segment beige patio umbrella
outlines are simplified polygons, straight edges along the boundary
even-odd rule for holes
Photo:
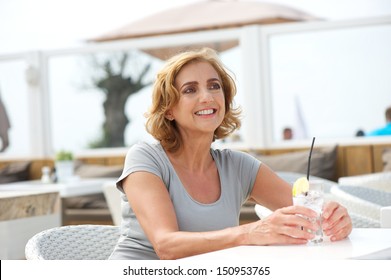
[[[171,34],[238,27],[254,24],[269,24],[300,21],[313,20],[318,19],[310,15],[290,7],[274,4],[255,1],[234,1],[211,0],[207,1],[201,1],[163,11],[134,22],[88,41],[100,42],[153,36]],[[181,49],[187,48],[190,46],[184,46],[176,48],[163,48],[156,50],[147,50],[147,52],[157,57],[164,59]],[[209,46],[221,51],[237,46],[237,41],[233,41],[211,46]],[[190,47],[199,47],[193,45]]]

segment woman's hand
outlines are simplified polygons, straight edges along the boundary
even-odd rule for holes
[[[308,208],[301,206],[290,206],[278,209],[265,219],[252,223],[244,225],[248,227],[248,244],[255,245],[289,244],[305,244],[309,240],[315,236],[306,230],[302,230],[302,228],[313,230],[315,231],[317,228],[316,224],[312,223],[308,218],[314,218],[318,215],[316,212]]]
[[[352,222],[347,210],[347,209],[336,202],[328,202],[324,205],[323,212],[323,220],[322,225],[325,235],[329,236],[331,241],[335,241],[343,239],[347,237],[351,233],[352,229]]]

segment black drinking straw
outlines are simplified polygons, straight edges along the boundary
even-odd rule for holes
[[[310,166],[312,153],[315,140],[315,136],[314,138],[313,136],[312,143],[310,150],[308,162],[307,175],[307,180],[309,180]]]

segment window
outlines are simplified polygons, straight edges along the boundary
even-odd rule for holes
[[[270,82],[270,89],[268,93],[272,100],[273,138],[276,142],[281,141],[283,128],[288,126],[293,128],[300,138],[310,138],[314,136],[325,139],[331,139],[352,138],[359,129],[368,131],[385,124],[384,112],[386,107],[391,105],[391,82],[390,78],[391,68],[391,24],[386,22],[362,22],[343,23],[332,23],[298,24],[289,29],[275,28],[268,34]]]

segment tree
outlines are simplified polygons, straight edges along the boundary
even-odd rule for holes
[[[126,127],[130,121],[125,113],[125,107],[127,99],[132,95],[138,92],[143,88],[151,84],[151,82],[143,82],[146,75],[150,71],[151,64],[147,63],[142,69],[139,74],[132,74],[137,77],[132,77],[130,74],[126,73],[126,67],[129,60],[129,55],[126,53],[122,53],[118,61],[109,58],[102,64],[97,63],[98,67],[103,71],[103,76],[93,80],[94,86],[102,90],[105,94],[106,98],[103,104],[105,117],[105,120],[102,127],[103,133],[100,139],[89,144],[92,148],[107,147],[121,147],[125,146],[124,132]]]

